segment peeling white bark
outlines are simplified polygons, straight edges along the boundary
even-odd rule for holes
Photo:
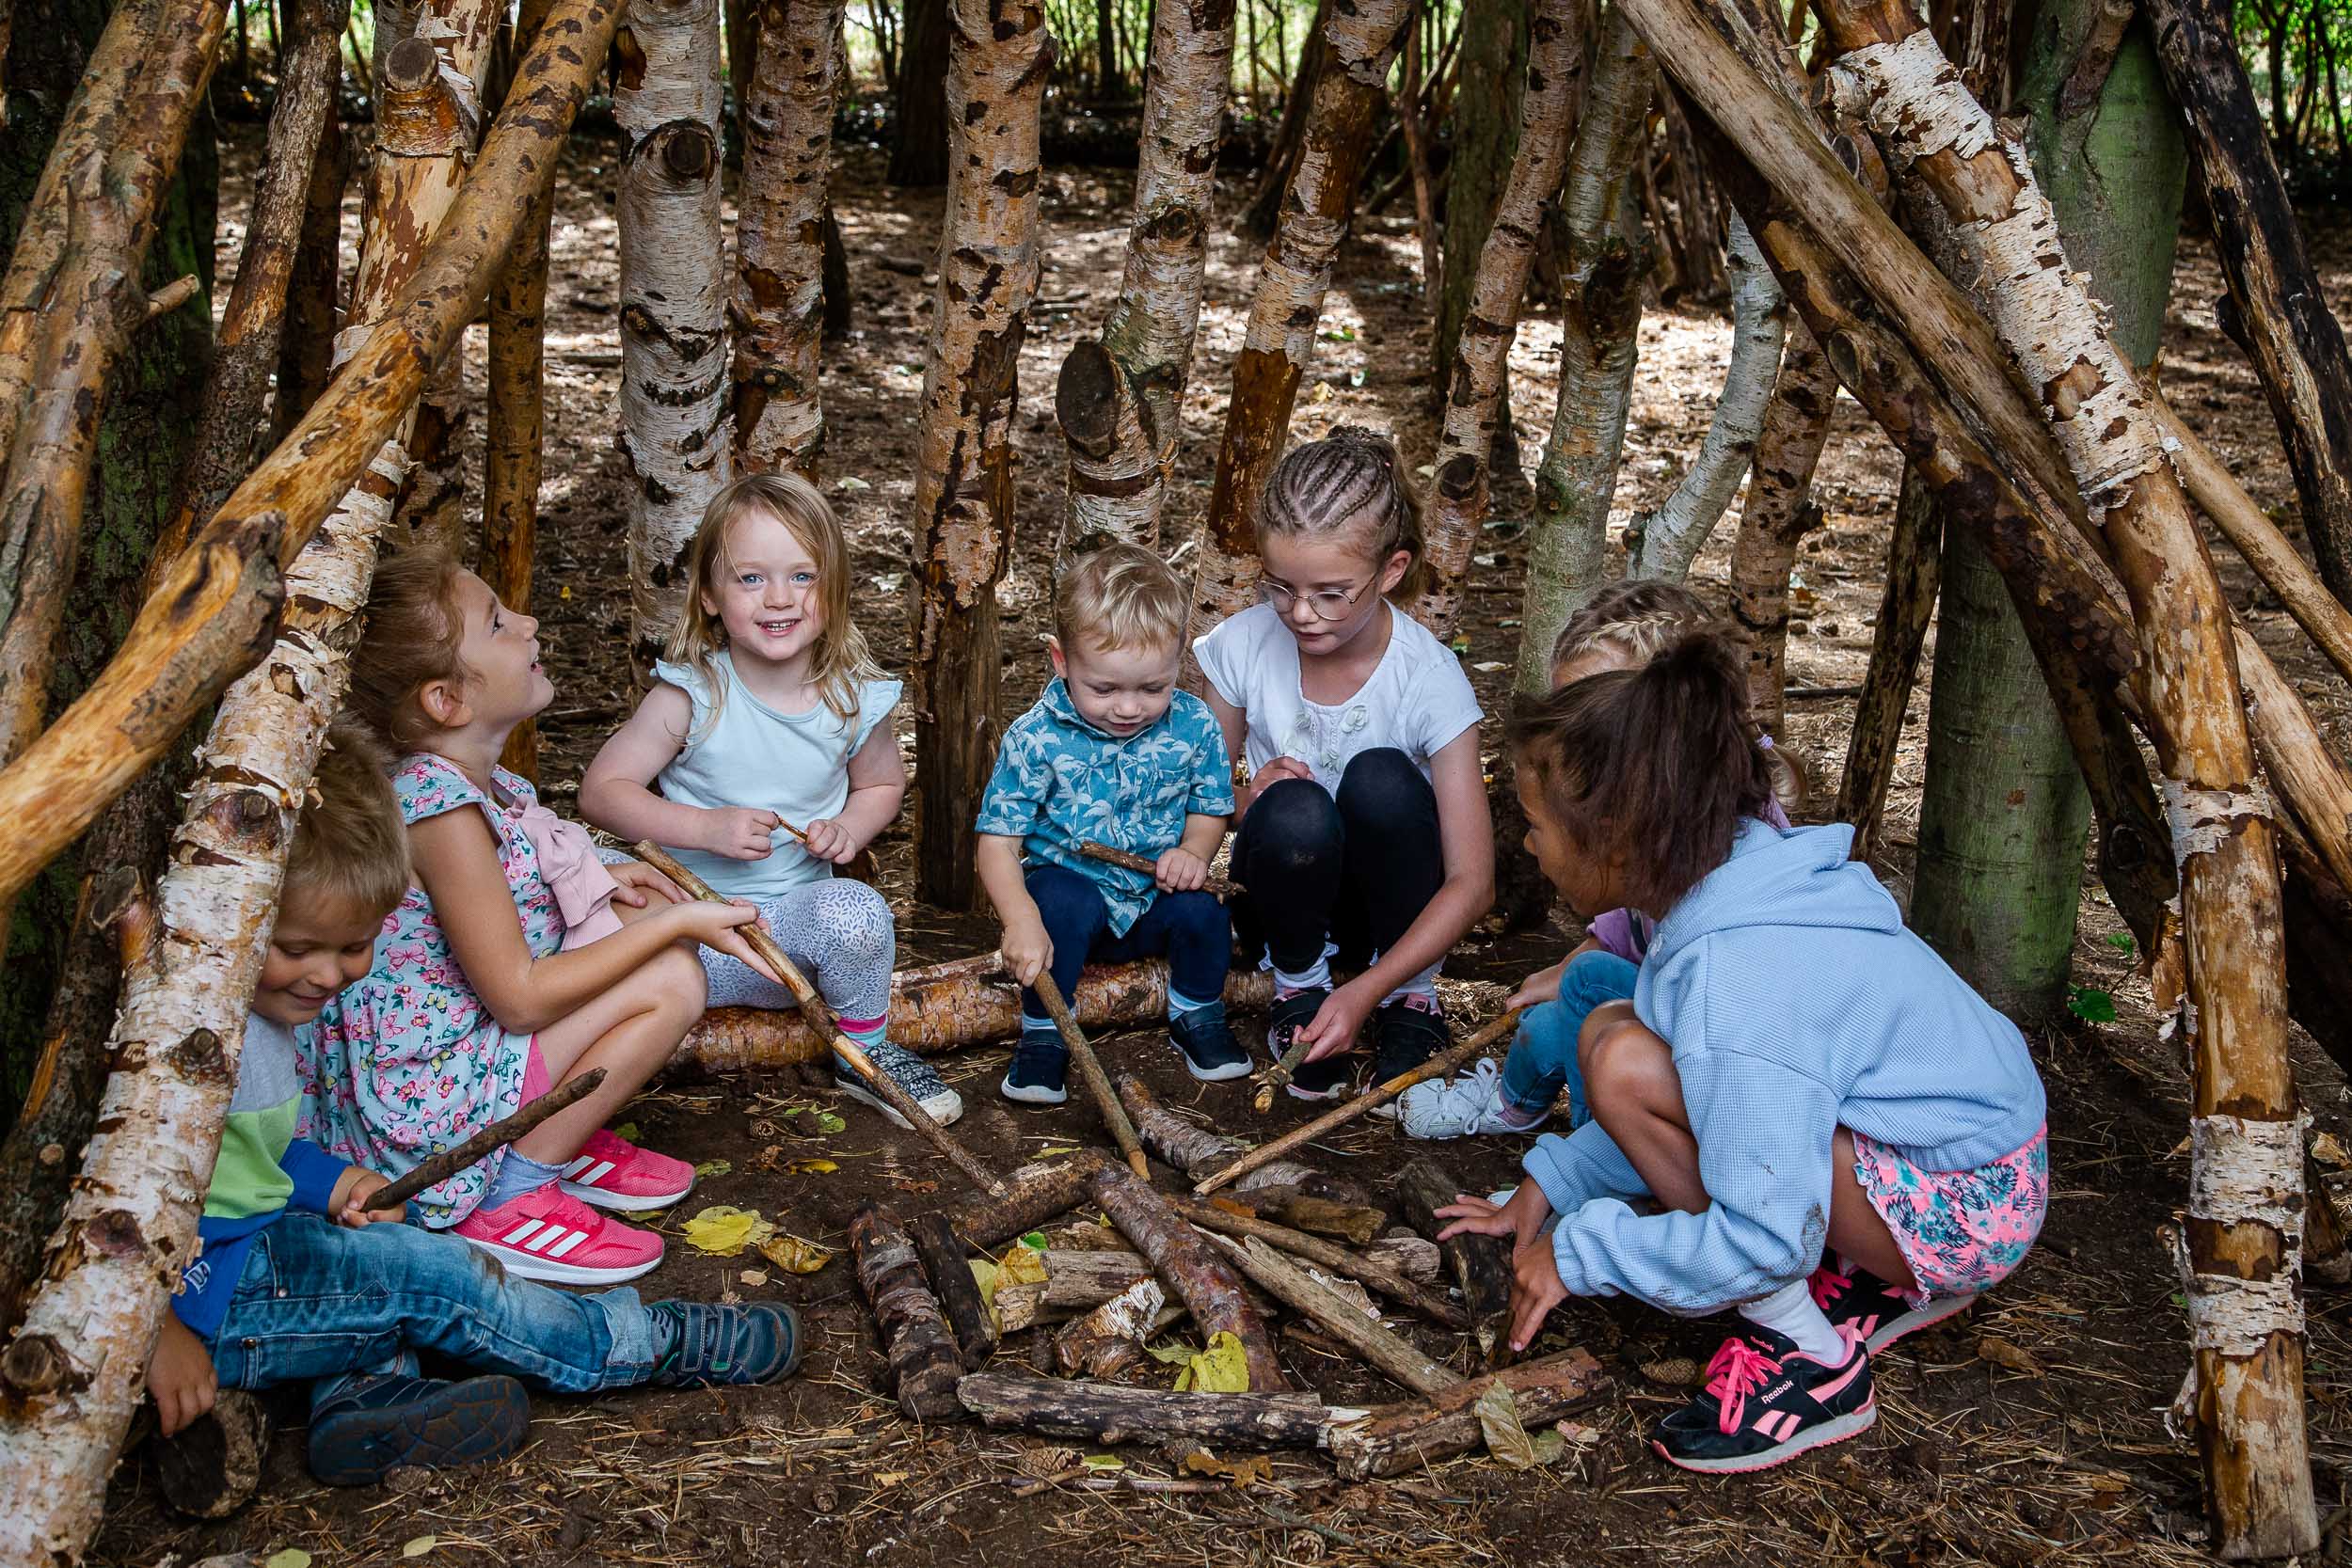
[[[642,684],[686,602],[683,558],[709,499],[732,478],[719,131],[721,105],[719,0],[633,0],[614,45],[621,63],[614,99],[615,117],[628,139],[616,202],[621,276],[622,447],[631,476],[628,529],[631,594],[632,657]]]

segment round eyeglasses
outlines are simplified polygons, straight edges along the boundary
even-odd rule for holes
[[[1353,591],[1327,589],[1302,594],[1289,586],[1271,579],[1261,579],[1260,592],[1263,599],[1287,614],[1295,602],[1303,601],[1315,618],[1328,623],[1343,620],[1371,588],[1377,578],[1376,574]]]

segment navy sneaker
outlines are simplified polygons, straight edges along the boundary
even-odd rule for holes
[[[1419,1068],[1454,1043],[1445,1018],[1435,998],[1415,994],[1385,1003],[1374,1014],[1373,1026],[1377,1043],[1375,1076],[1378,1084]]]
[[[1877,1417],[1868,1352],[1849,1338],[1847,1358],[1833,1367],[1803,1353],[1792,1338],[1753,1323],[1743,1333],[1726,1339],[1708,1365],[1705,1390],[1689,1404],[1666,1417],[1653,1432],[1652,1447],[1671,1464],[1689,1470],[1709,1473],[1743,1473],[1775,1466],[1811,1449],[1851,1438],[1873,1425]]]
[[[1965,1311],[1978,1299],[1973,1292],[1931,1299],[1914,1307],[1900,1291],[1870,1273],[1856,1267],[1841,1272],[1826,1259],[1808,1279],[1809,1294],[1836,1327],[1848,1332],[1875,1354],[1901,1338]]]
[[[1313,987],[1276,1000],[1269,1013],[1265,1037],[1269,1053],[1277,1062],[1288,1052],[1297,1030],[1311,1022],[1330,994],[1328,987]],[[1286,1089],[1294,1097],[1314,1102],[1337,1098],[1348,1083],[1351,1066],[1344,1053],[1300,1064]]]
[[[1028,1105],[1058,1105],[1066,1102],[1067,1051],[1057,1033],[1048,1030],[1023,1032],[1009,1070],[1000,1084],[1000,1092],[1006,1099]]]
[[[394,1373],[352,1380],[343,1391],[313,1410],[308,1436],[308,1465],[319,1482],[336,1486],[374,1485],[397,1466],[442,1468],[503,1460],[519,1449],[527,1434],[530,1408],[524,1386],[510,1376],[491,1374],[453,1382]]]
[[[1220,1000],[1206,1006],[1172,1015],[1168,1022],[1168,1036],[1183,1054],[1191,1076],[1201,1082],[1220,1082],[1247,1076],[1252,1069],[1251,1059],[1234,1038],[1229,1027],[1224,1004]]]
[[[765,1303],[748,1307],[679,1300],[655,1302],[647,1310],[673,1330],[673,1345],[657,1368],[650,1381],[663,1386],[690,1387],[769,1383],[786,1377],[798,1368],[803,1341],[798,1313],[789,1306]]]

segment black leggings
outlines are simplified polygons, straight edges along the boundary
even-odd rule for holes
[[[1246,956],[1264,945],[1277,968],[1294,974],[1312,968],[1327,940],[1339,946],[1341,962],[1359,967],[1393,945],[1422,913],[1445,880],[1436,797],[1429,782],[1403,751],[1386,747],[1361,752],[1347,765],[1335,797],[1311,781],[1286,778],[1262,792],[1244,817],[1232,857],[1235,877],[1248,891],[1236,904],[1235,922]]]

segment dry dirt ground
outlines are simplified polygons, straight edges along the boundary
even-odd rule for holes
[[[2055,1196],[2045,1238],[2017,1275],[1966,1318],[1899,1346],[1880,1367],[1881,1422],[1861,1439],[1755,1480],[1692,1478],[1662,1466],[1638,1440],[1721,1333],[1622,1302],[1575,1303],[1555,1316],[1544,1348],[1587,1345],[1617,1379],[1560,1465],[1524,1475],[1472,1458],[1385,1484],[1343,1485],[1314,1454],[1277,1454],[1269,1480],[1234,1492],[1047,1491],[1016,1498],[1011,1484],[1060,1462],[1042,1442],[960,1426],[918,1431],[872,1390],[879,1356],[843,1260],[805,1277],[702,1255],[677,1239],[650,1292],[793,1300],[804,1310],[814,1349],[796,1381],[759,1390],[541,1400],[530,1447],[507,1465],[342,1493],[319,1488],[302,1469],[298,1433],[279,1439],[261,1500],[228,1523],[197,1527],[164,1512],[142,1456],[121,1467],[94,1561],[127,1564],[299,1546],[320,1563],[426,1562],[1485,1562],[2172,1563],[2202,1558],[2195,1456],[2161,1426],[2186,1358],[2176,1286],[2152,1235],[2185,1190],[2186,1085],[2180,1054],[2160,1042],[2104,896],[2086,885],[2077,979],[2117,995],[2118,1022],[2043,1034],[2035,1044],[2051,1089]],[[615,442],[614,144],[582,135],[563,169],[548,311],[550,432],[536,594],[559,693],[545,721],[547,792],[560,806],[625,708],[622,467]],[[933,252],[941,198],[885,189],[872,153],[851,150],[838,189],[856,298],[855,336],[828,350],[826,484],[857,546],[856,612],[888,666],[904,667],[913,436],[930,301],[926,281],[882,264]],[[651,1144],[695,1161],[726,1162],[663,1227],[709,1203],[756,1208],[793,1234],[834,1245],[855,1203],[877,1195],[912,1212],[956,1196],[955,1177],[918,1142],[850,1105],[843,1132],[796,1142],[787,1109],[834,1101],[804,1072],[662,1085],[628,1113]],[[1022,366],[1020,543],[1004,589],[1006,717],[1026,705],[1046,676],[1041,632],[1062,455],[1049,410],[1057,366],[1115,291],[1131,187],[1126,174],[1054,167],[1046,175],[1046,271]],[[1345,420],[1392,427],[1416,464],[1434,445],[1414,238],[1373,231],[1346,244],[1292,434],[1304,440]],[[1828,688],[1859,681],[1867,660],[1898,465],[1849,400],[1816,487],[1831,523],[1805,551],[1791,685]],[[2292,495],[2253,377],[2214,324],[2219,276],[2207,244],[2184,247],[2165,353],[2168,387],[2270,507]],[[1617,518],[1663,496],[1705,430],[1729,331],[1719,310],[1663,309],[1647,316]],[[1216,238],[1170,538],[1204,505],[1258,249],[1228,233]],[[2352,1302],[2312,1298],[2308,1399],[2320,1509],[2337,1520],[2352,1481]],[[977,1049],[939,1062],[974,1108],[959,1131],[993,1164],[1099,1137],[1088,1110],[1014,1114],[993,1091],[1006,1053]],[[1470,597],[1466,661],[1490,708],[1502,704],[1515,645],[1524,499],[1490,531]],[[1113,1038],[1106,1054],[1216,1124],[1257,1136],[1302,1119],[1295,1101],[1257,1119],[1246,1085],[1194,1086],[1154,1035]],[[2352,707],[2284,615],[2218,544],[2232,594],[2342,740]],[[900,900],[902,963],[931,961],[989,945],[985,922],[913,906],[904,832],[879,845],[884,883]],[[1555,394],[1557,322],[1539,312],[1523,325],[1512,363],[1517,415],[1533,460]],[[1884,874],[1907,895],[1926,705],[1924,664],[1890,809]],[[1470,940],[1451,966],[1464,979],[1507,981],[1552,958],[1567,936]],[[1785,740],[1815,759],[1821,798],[1834,789],[1851,705],[1799,702]],[[1285,1340],[1295,1380],[1338,1400],[1396,1396],[1359,1365]],[[1330,1169],[1375,1176],[1402,1155],[1387,1124],[1360,1123],[1319,1156]],[[2301,1040],[2302,1084],[2321,1127],[2346,1137],[2343,1077]],[[1438,1150],[1468,1187],[1510,1180],[1514,1142]],[[2313,232],[2339,313],[2352,314],[2352,235],[2336,226]],[[1406,1324],[1429,1354],[1469,1368],[1465,1340]],[[236,136],[225,193],[246,188],[256,152],[249,132]],[[1167,1455],[1128,1447],[1126,1477],[1171,1476]],[[1721,589],[1729,524],[1694,575]],[[224,276],[243,237],[223,222]],[[480,330],[469,344],[472,387],[481,388]],[[808,1155],[837,1168],[784,1173]]]

